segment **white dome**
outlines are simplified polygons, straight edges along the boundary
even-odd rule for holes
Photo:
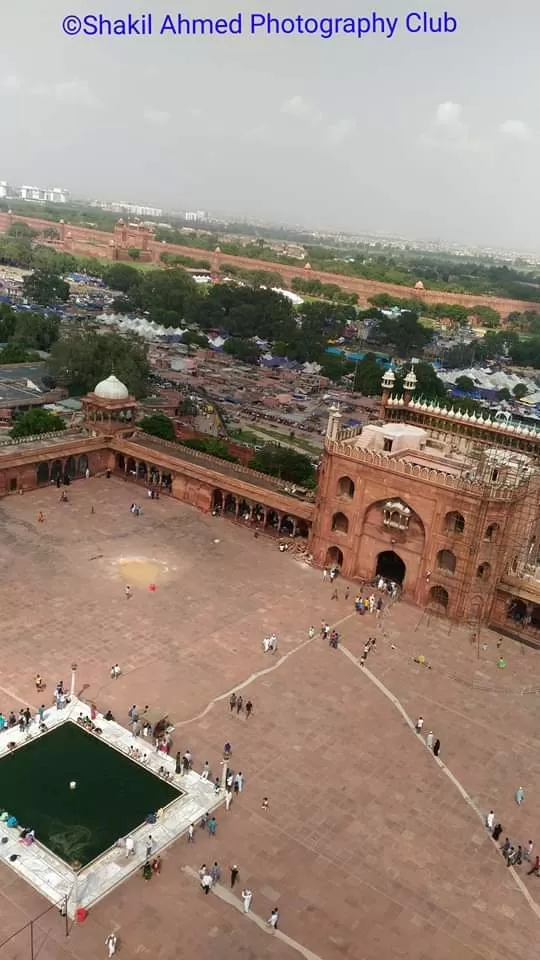
[[[106,379],[98,383],[95,388],[94,393],[98,398],[109,400],[121,400],[129,398],[129,392],[127,388],[115,375],[111,375]]]

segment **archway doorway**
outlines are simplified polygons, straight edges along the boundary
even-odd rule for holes
[[[405,564],[398,554],[393,551],[384,551],[378,554],[375,575],[378,577],[382,577],[386,580],[393,581],[402,586],[406,575],[406,568]]]
[[[325,565],[327,567],[337,568],[341,568],[343,564],[343,553],[337,546],[333,546],[328,548],[326,556]]]

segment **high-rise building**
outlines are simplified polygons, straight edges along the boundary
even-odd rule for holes
[[[23,185],[17,190],[15,190],[15,195],[19,195],[21,199],[36,202],[65,203],[69,202],[70,196],[67,191],[57,187],[51,188],[41,188],[33,186]]]

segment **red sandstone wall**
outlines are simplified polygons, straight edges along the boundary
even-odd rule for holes
[[[394,550],[406,564],[405,592],[415,603],[426,604],[431,586],[440,585],[449,593],[449,615],[462,619],[478,621],[478,609],[487,617],[492,601],[496,581],[500,573],[500,557],[505,557],[501,540],[495,543],[484,542],[484,532],[491,523],[498,523],[502,533],[512,506],[505,502],[492,503],[482,511],[482,522],[478,525],[479,501],[452,488],[442,489],[424,480],[384,470],[363,462],[326,453],[319,476],[318,496],[310,545],[316,563],[322,567],[327,561],[327,549],[336,546],[343,552],[343,573],[350,578],[372,579],[375,574],[378,553]],[[389,499],[402,499],[422,521],[406,532],[387,527],[382,522],[381,504]],[[437,571],[437,553],[442,550],[450,550],[456,557],[456,569],[454,574]],[[453,510],[465,517],[464,534],[448,534],[445,518]],[[355,484],[354,498],[339,497],[338,482],[342,476],[348,476]],[[348,533],[332,531],[332,518],[336,512],[344,513],[349,521]],[[486,562],[491,564],[491,574],[485,582],[476,577],[477,566]]]
[[[148,240],[148,255],[140,259],[152,260],[159,265],[161,253],[165,252],[200,259],[212,260],[212,270],[217,271],[221,265],[229,263],[248,270],[276,270],[289,284],[294,277],[307,276],[317,279],[324,283],[335,283],[343,289],[358,294],[360,306],[366,306],[368,298],[378,293],[385,293],[397,298],[420,297],[425,303],[453,303],[471,307],[477,305],[489,305],[503,316],[514,311],[522,312],[527,309],[538,309],[537,303],[486,296],[478,296],[426,290],[419,292],[413,288],[346,277],[318,271],[307,271],[301,266],[293,267],[256,260],[245,257],[235,257],[221,253],[213,254],[206,250],[163,243],[153,240]],[[133,245],[134,235],[126,233],[125,240],[121,241],[118,230],[113,233],[66,224],[62,231],[62,225],[45,220],[0,212],[0,233],[5,232],[13,221],[22,221],[38,231],[55,226],[61,233],[71,233],[71,239],[52,243],[57,250],[65,250],[76,254],[111,259],[130,259],[124,250]],[[116,239],[116,246],[111,246],[112,239]]]

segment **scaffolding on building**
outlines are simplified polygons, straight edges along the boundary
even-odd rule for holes
[[[458,557],[455,574],[445,579],[452,594],[452,607],[461,625],[465,625],[472,643],[480,650],[482,627],[489,617],[496,584],[503,576],[514,574],[523,580],[537,577],[538,602],[540,606],[540,520],[538,507],[540,500],[540,476],[537,457],[480,443],[469,447],[460,478],[469,483],[476,499],[476,507],[473,522],[466,523],[460,536],[452,538]],[[432,600],[426,605],[416,629],[429,625],[433,617],[447,614],[449,635],[456,620]]]

